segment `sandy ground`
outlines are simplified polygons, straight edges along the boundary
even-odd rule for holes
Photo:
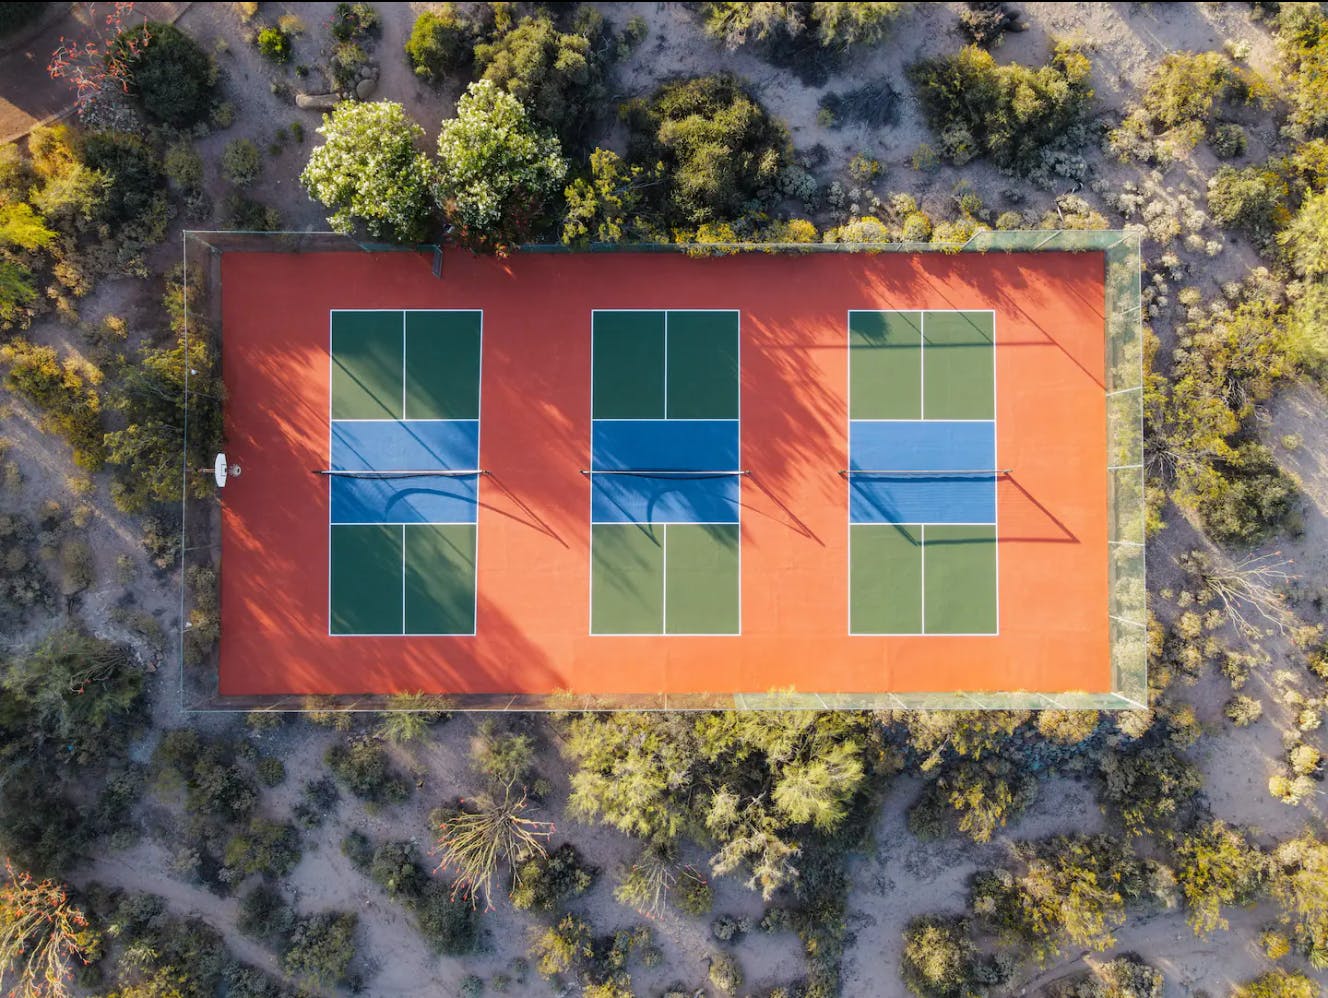
[[[667,76],[730,70],[749,80],[766,105],[787,122],[798,150],[827,149],[823,180],[835,178],[855,153],[876,157],[888,166],[877,192],[911,191],[933,206],[945,206],[960,175],[999,209],[1001,188],[1019,187],[1040,212],[1051,196],[978,164],[922,174],[907,164],[919,142],[932,142],[903,71],[916,58],[954,49],[956,4],[917,4],[892,37],[820,88],[809,88],[746,53],[726,53],[704,38],[692,16],[677,3],[602,4],[614,25],[638,14],[647,20],[650,35],[618,70],[615,98],[646,93]],[[418,748],[394,749],[404,769],[424,773],[424,785],[406,805],[370,815],[344,795],[334,817],[305,840],[305,855],[288,884],[301,911],[348,907],[361,915],[359,968],[372,995],[452,994],[463,975],[503,972],[538,920],[503,905],[484,916],[486,951],[462,960],[436,957],[410,928],[408,914],[347,864],[339,840],[354,827],[376,839],[409,838],[429,847],[426,813],[440,801],[478,789],[465,752],[475,722],[458,715]],[[1003,840],[1104,827],[1089,786],[1060,777],[1043,783],[1037,804],[993,844],[920,843],[907,834],[904,815],[920,784],[902,779],[887,793],[870,850],[853,860],[848,912],[852,936],[844,966],[846,996],[902,995],[897,972],[903,925],[916,913],[961,910],[971,872],[1000,858]],[[1226,39],[1248,44],[1250,65],[1267,70],[1275,57],[1268,35],[1241,4],[1023,4],[1029,31],[1008,37],[997,58],[1040,63],[1052,37],[1079,37],[1089,46],[1103,111],[1119,110],[1165,51],[1219,48]],[[292,67],[317,63],[331,4],[263,4],[262,19],[294,12],[306,25],[288,68],[271,67],[242,39],[246,29],[231,3],[189,4],[178,23],[216,53],[237,123],[198,142],[212,172],[224,144],[248,136],[266,148],[278,127],[300,120],[306,140],[268,158],[252,195],[279,208],[289,228],[323,228],[322,214],[296,181],[321,119],[273,91],[273,82],[316,88],[317,71],[301,82]],[[1236,731],[1220,715],[1231,690],[1222,676],[1209,676],[1177,693],[1194,707],[1208,733],[1193,753],[1207,777],[1206,798],[1215,816],[1254,827],[1265,843],[1324,825],[1322,797],[1293,809],[1269,797],[1265,783],[1280,764],[1290,709],[1278,701],[1288,686],[1273,674],[1285,665],[1285,645],[1272,642],[1273,664],[1253,676],[1246,691],[1263,699],[1266,716],[1252,728]],[[68,448],[39,429],[32,413],[12,401],[0,413],[0,429],[24,475],[24,487],[5,502],[30,511],[48,496],[93,508],[89,537],[97,554],[98,580],[83,597],[81,611],[99,633],[133,639],[148,665],[161,661],[163,651],[107,622],[106,613],[124,591],[114,579],[117,555],[135,559],[134,600],[170,633],[178,626],[177,580],[155,572],[142,556],[138,524],[113,510],[103,472],[86,500],[70,495]],[[1168,973],[1167,998],[1209,991],[1214,997],[1269,966],[1253,940],[1276,913],[1263,906],[1231,915],[1231,930],[1196,939],[1177,910],[1137,916],[1119,931],[1116,951],[1136,951]],[[1325,400],[1311,388],[1298,388],[1268,405],[1261,431],[1285,467],[1300,480],[1307,496],[1303,535],[1272,544],[1307,580],[1323,579],[1328,565],[1328,467],[1320,443],[1328,437]],[[130,850],[103,857],[79,877],[160,892],[179,913],[195,913],[223,931],[239,957],[272,970],[276,959],[233,931],[234,903],[169,878],[165,843],[149,839]],[[572,905],[603,931],[635,923],[638,916],[612,899],[613,872],[633,856],[636,844],[611,830],[580,825],[561,815],[567,789],[565,766],[552,746],[541,754],[541,772],[554,786],[546,812],[558,820],[557,842],[572,841],[603,873],[593,890]],[[374,51],[383,72],[377,96],[403,101],[434,140],[438,122],[451,112],[460,84],[433,89],[413,77],[400,50],[419,4],[378,4],[385,26]],[[652,927],[666,956],[660,968],[632,972],[640,994],[654,996],[675,980],[699,988],[706,978],[705,957],[715,949],[706,920],[670,914]],[[305,781],[319,775],[330,734],[300,721],[257,737],[288,766],[285,784],[264,794],[264,811],[288,815]],[[820,95],[885,78],[901,96],[899,121],[889,129],[828,128],[816,121]],[[755,932],[734,949],[754,993],[800,974],[801,956],[795,937]],[[145,314],[159,282],[105,281],[81,306],[83,320]],[[1214,259],[1177,250],[1206,294],[1256,264],[1250,248],[1230,236]],[[171,666],[160,670],[153,687],[157,726],[190,723],[217,731],[237,724],[234,718],[183,716]],[[1154,589],[1175,577],[1175,557],[1198,542],[1190,527],[1173,514],[1171,526],[1149,547]],[[1201,149],[1155,181],[1164,200],[1187,190],[1199,195],[1215,161]],[[1027,968],[1010,993],[1033,994],[1043,984],[1088,966],[1082,954],[1072,953],[1044,968]],[[760,915],[759,898],[731,877],[718,883],[715,913]],[[30,338],[76,352],[86,348],[78,331],[51,320],[34,326]],[[1093,155],[1096,178],[1114,190],[1127,180],[1147,181],[1147,172]],[[520,994],[554,993],[533,975]],[[1170,343],[1173,314],[1154,323],[1159,334]],[[219,203],[226,186],[213,172],[208,186]],[[12,100],[17,93],[0,68],[0,92]],[[1251,160],[1259,153],[1262,123],[1254,122]],[[218,222],[215,217],[175,221],[199,228]],[[174,240],[159,254],[162,266],[176,257]],[[1323,729],[1306,738],[1328,751]],[[1288,435],[1300,436],[1299,447],[1281,446]],[[605,143],[621,141],[610,126]]]

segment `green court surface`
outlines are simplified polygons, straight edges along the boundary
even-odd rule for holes
[[[997,576],[995,527],[988,525],[928,525],[923,530],[924,612],[926,633],[955,634],[989,634],[997,631]]]
[[[851,556],[850,629],[853,634],[991,634],[997,631],[996,535],[994,526],[853,524],[850,529]]]
[[[479,419],[480,404],[481,311],[406,311],[404,322],[405,400],[404,419]]]
[[[982,311],[883,311],[851,311],[849,315],[850,383],[850,419],[994,419],[994,314]]]
[[[923,417],[927,419],[993,419],[995,414],[994,381],[994,315],[989,312],[965,311],[929,311],[923,314]]]
[[[472,524],[421,524],[404,526],[404,632],[410,634],[467,634],[475,631],[476,571],[476,526]]]
[[[335,311],[331,317],[331,391],[333,419],[400,419],[403,414],[403,319],[401,310],[385,311]]]
[[[593,419],[735,419],[739,417],[739,313],[731,310],[680,310],[658,311],[600,310],[593,313]]]
[[[330,532],[330,633],[338,635],[467,634],[474,633],[476,529],[473,524],[351,525],[333,524]]]
[[[330,633],[335,634],[402,634],[402,528],[398,525],[332,525],[330,540]]]
[[[850,632],[857,634],[916,634],[922,631],[922,550],[921,527],[889,524],[853,524],[850,528]]]
[[[919,419],[922,414],[922,312],[855,311],[849,314],[850,383],[850,419]]]
[[[688,524],[646,525],[620,523],[592,525],[591,604],[591,631],[596,634],[671,635],[723,635],[739,633],[739,526],[735,524],[710,525]]]
[[[364,311],[335,311],[331,313],[332,419],[478,419],[479,413],[481,334],[481,312],[477,310],[372,310]]]

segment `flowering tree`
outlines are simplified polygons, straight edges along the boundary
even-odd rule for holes
[[[360,221],[372,236],[406,243],[421,242],[427,235],[431,214],[429,189],[430,165],[427,157],[414,146],[424,132],[399,103],[388,101],[365,103],[344,100],[327,116],[318,131],[327,140],[312,153],[300,179],[310,196],[332,210],[327,220],[334,231],[350,234]]]
[[[134,2],[115,2],[110,11],[93,20],[96,33],[92,39],[79,42],[62,37],[46,69],[52,78],[68,80],[76,90],[76,105],[81,111],[108,87],[116,87],[129,94],[133,63],[150,42],[151,34],[146,25],[132,28],[127,23],[134,10]],[[97,4],[91,4],[92,13],[97,14]]]
[[[456,117],[442,122],[438,143],[437,198],[463,244],[500,253],[529,238],[548,199],[559,190],[568,169],[557,138],[537,128],[518,99],[485,79],[471,84],[458,103]]]
[[[0,886],[0,978],[10,981],[12,995],[39,997],[68,995],[74,960],[86,964],[96,944],[96,938],[83,912],[70,904],[65,889],[53,880],[36,881],[28,874],[17,870],[5,860],[5,881]]]

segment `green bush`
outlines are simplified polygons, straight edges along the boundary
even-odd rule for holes
[[[1098,965],[1091,972],[1053,983],[1047,993],[1048,998],[1164,998],[1165,979],[1161,972],[1145,963],[1133,954],[1127,954],[1111,961]]]
[[[187,128],[209,118],[214,102],[216,69],[207,53],[192,39],[174,26],[159,22],[149,22],[124,34],[126,52],[130,41],[140,46],[137,52],[126,56],[131,89],[149,118],[175,128]]]
[[[1128,834],[1139,835],[1183,823],[1180,817],[1202,787],[1202,776],[1194,765],[1166,746],[1150,745],[1133,751],[1105,753],[1101,761],[1102,784],[1099,791],[1101,799],[1112,807]]]
[[[1095,96],[1088,83],[1091,66],[1086,56],[1070,45],[1062,43],[1055,46],[1049,63],[1033,69],[1018,63],[998,64],[988,51],[969,45],[958,53],[922,61],[909,69],[933,132],[938,136],[944,156],[957,166],[977,157],[987,157],[1007,172],[1045,169],[1044,152],[1067,149],[1085,139],[1083,124]]]
[[[257,884],[240,899],[237,924],[240,931],[270,946],[278,948],[284,945],[294,927],[296,914],[276,887],[264,881]]]
[[[221,160],[223,173],[230,182],[240,187],[247,187],[255,181],[262,171],[262,157],[257,145],[251,139],[239,138],[229,142],[224,149]]]
[[[468,72],[472,63],[472,50],[475,34],[471,23],[460,16],[452,3],[444,3],[440,7],[423,10],[415,20],[410,36],[405,45],[405,53],[415,74],[431,82],[438,82],[448,77]]]
[[[289,60],[292,50],[292,38],[279,26],[268,26],[261,29],[256,36],[256,44],[261,54],[270,61],[283,64]]]
[[[412,788],[408,780],[393,767],[384,748],[375,742],[367,739],[354,739],[347,742],[339,742],[329,747],[325,755],[325,761],[334,774],[356,797],[377,804],[397,804],[409,798]]]
[[[92,471],[100,468],[106,459],[102,423],[102,401],[96,386],[102,381],[102,373],[89,363],[70,358],[61,361],[53,348],[33,345],[20,337],[0,346],[0,364],[6,368],[5,385],[7,390],[28,400],[42,412],[44,426],[66,438],[72,448],[74,464]]]
[[[1318,998],[1322,993],[1320,986],[1313,980],[1300,973],[1278,969],[1264,974],[1255,979],[1233,988],[1230,998]]]
[[[517,865],[514,871],[514,882],[510,897],[514,907],[523,910],[555,911],[569,898],[579,896],[589,889],[598,874],[597,869],[585,863],[577,850],[569,843],[565,843],[553,852],[535,856]]]
[[[607,93],[603,87],[602,18],[590,5],[578,9],[575,30],[562,33],[546,13],[523,18],[511,29],[491,41],[474,46],[474,63],[481,76],[518,98],[535,119],[552,129],[566,148],[576,147],[584,136],[592,132]]]
[[[1288,94],[1292,107],[1289,123],[1294,133],[1301,138],[1313,133],[1323,133],[1328,127],[1328,17],[1319,6],[1311,3],[1287,3],[1281,5],[1276,24],[1280,51],[1289,85]]]
[[[645,168],[662,162],[666,179],[660,207],[672,224],[694,227],[707,223],[734,220],[772,204],[777,197],[777,181],[791,159],[788,134],[732,76],[718,75],[664,84],[649,101],[639,99],[624,104],[624,115],[629,126],[629,158]]]
[[[911,919],[904,930],[904,946],[900,968],[901,977],[909,991],[920,998],[966,998],[971,995],[985,994],[989,986],[1003,983],[1002,976],[993,963],[979,954],[972,940],[968,921],[962,918],[927,915]]]
[[[815,3],[785,2],[756,4],[741,2],[707,2],[700,5],[706,32],[731,49],[751,44],[760,55],[776,65],[791,69],[808,85],[821,85],[831,72],[840,68],[847,52],[855,46],[873,44],[882,39],[905,5],[898,3],[875,2]]]
[[[335,987],[346,982],[349,965],[355,954],[355,935],[357,915],[346,912],[326,912],[298,919],[292,931],[289,944],[282,956],[282,964],[287,973],[319,989]]]
[[[150,146],[138,136],[121,132],[103,131],[86,134],[81,143],[82,160],[86,166],[102,175],[107,181],[101,208],[101,218],[114,225],[136,222],[152,211],[154,202],[160,200],[165,179],[159,161]]]
[[[191,193],[201,190],[203,183],[203,165],[201,156],[187,140],[182,140],[167,147],[164,159],[164,166],[167,177],[185,193]]]
[[[331,22],[331,35],[338,41],[352,41],[375,36],[381,32],[381,18],[372,5],[364,2],[338,2],[334,10]]]
[[[1267,241],[1288,218],[1287,202],[1289,190],[1286,180],[1277,172],[1267,167],[1253,166],[1241,169],[1223,165],[1208,182],[1208,207],[1213,220],[1223,226],[1239,229],[1259,242]]]

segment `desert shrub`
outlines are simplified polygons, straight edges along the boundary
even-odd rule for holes
[[[770,3],[708,2],[700,5],[706,32],[730,49],[753,44],[757,53],[774,64],[794,70],[807,85],[819,85],[840,65],[846,52],[854,46],[872,44],[882,39],[905,5],[897,3],[804,3],[790,2]]]
[[[578,9],[572,32],[559,31],[550,15],[541,13],[520,19],[514,27],[493,40],[476,45],[472,53],[479,75],[519,99],[533,117],[557,134],[564,147],[573,148],[593,129],[601,106],[605,103],[602,15],[587,5]]]
[[[1127,954],[1111,961],[1095,966],[1091,972],[1053,983],[1047,993],[1049,998],[1163,998],[1165,981],[1161,972],[1145,963],[1133,954]]]
[[[1058,744],[1071,745],[1080,743],[1091,737],[1097,729],[1100,719],[1099,712],[1092,710],[1065,710],[1053,709],[1039,711],[1036,716],[1036,724],[1039,734]]]
[[[1176,825],[1202,786],[1202,777],[1196,767],[1166,745],[1152,745],[1130,751],[1103,754],[1101,765],[1102,783],[1099,790],[1100,799],[1110,807],[1129,835],[1138,835]]]
[[[207,53],[190,37],[172,25],[159,22],[149,22],[123,35],[127,53],[132,42],[139,47],[126,56],[131,90],[150,119],[175,128],[187,128],[208,118],[214,102],[216,69]]]
[[[164,177],[160,164],[152,148],[139,136],[113,131],[102,131],[86,134],[81,141],[81,154],[84,165],[106,178],[99,218],[116,226],[141,220],[155,209],[154,202],[161,200]]]
[[[1033,843],[1017,843],[1013,849],[1018,863],[1012,868],[980,871],[972,877],[970,906],[985,925],[1006,940],[1044,959],[1066,944],[1100,950],[1113,944],[1112,931],[1124,922],[1128,905],[1156,898],[1160,885],[1156,866],[1135,856],[1120,838],[1107,835],[1081,836],[1058,836]]]
[[[282,228],[282,219],[279,210],[266,204],[239,191],[230,191],[221,204],[221,213],[228,227],[234,230],[256,232],[277,231]]]
[[[875,734],[858,715],[830,713],[700,714],[696,716],[623,712],[611,715],[579,715],[569,722],[566,751],[575,763],[569,807],[574,816],[593,818],[661,845],[677,840],[687,827],[704,827],[718,844],[710,866],[717,876],[745,867],[766,896],[798,877],[799,847],[813,831],[831,834],[841,828],[857,795],[869,785],[869,747]],[[669,774],[686,774],[686,779],[675,779]]]
[[[928,784],[908,813],[909,829],[922,836],[933,837],[948,834],[955,829],[968,835],[976,842],[988,842],[996,831],[1025,810],[1036,797],[1036,779],[1022,767],[1000,758],[989,758],[981,760],[962,760],[944,770],[940,776]]]
[[[257,179],[262,170],[262,157],[257,145],[251,139],[241,138],[227,143],[221,158],[222,170],[228,180],[239,187],[247,187]]]
[[[1186,901],[1191,927],[1199,934],[1227,928],[1228,924],[1222,913],[1224,905],[1248,905],[1255,900],[1263,884],[1267,863],[1262,852],[1241,830],[1233,828],[1220,821],[1213,821],[1181,836],[1175,847],[1175,875]]]
[[[666,182],[660,207],[673,224],[692,226],[738,218],[773,201],[779,176],[790,160],[788,133],[732,76],[719,75],[664,84],[649,101],[637,99],[623,106],[630,133],[629,159],[647,168],[657,162],[664,164]]]
[[[653,219],[644,214],[647,188],[659,182],[658,170],[626,163],[615,151],[597,148],[590,155],[588,176],[576,176],[565,189],[566,213],[563,224],[562,241],[570,246],[589,242],[664,241],[665,237],[655,232]]]
[[[135,358],[126,358],[118,370],[112,405],[123,416],[124,428],[106,433],[107,460],[118,468],[111,492],[117,506],[127,512],[144,512],[155,503],[180,501],[181,438],[178,430],[184,419],[185,346],[186,318],[183,305],[185,281],[197,281],[198,276],[175,272],[169,276],[163,301],[171,323],[172,338],[159,347],[146,342]],[[193,467],[206,467],[221,447],[221,401],[224,396],[211,334],[197,310],[189,314],[188,361],[190,387],[188,457]],[[194,476],[189,486],[195,499],[208,495],[214,486],[202,476]]]
[[[1022,32],[1025,27],[1014,10],[1004,3],[994,2],[969,2],[959,14],[959,23],[961,32],[971,44],[987,49],[999,47],[1006,32]]]
[[[423,132],[398,103],[384,101],[369,103],[342,101],[317,129],[326,141],[313,151],[299,179],[311,197],[333,210],[327,221],[334,231],[349,234],[361,223],[372,236],[408,243],[423,241],[428,231],[432,213],[429,192],[430,165],[426,157],[414,147]]]
[[[925,60],[910,68],[910,76],[918,90],[925,113],[945,155],[954,165],[961,165],[976,157],[987,156],[1002,169],[1027,171],[1042,167],[1044,151],[1063,149],[1084,138],[1082,125],[1094,95],[1088,84],[1090,60],[1071,45],[1057,44],[1048,64],[1034,69],[1017,63],[999,65],[988,52],[970,45],[956,54]]]
[[[1214,125],[1209,132],[1208,141],[1215,155],[1221,159],[1232,159],[1243,155],[1246,150],[1248,142],[1246,131],[1241,125],[1227,122]]]
[[[744,982],[744,975],[740,964],[732,955],[725,953],[716,953],[709,956],[709,966],[708,977],[710,982],[721,995],[736,995]]]
[[[153,762],[160,783],[165,786],[178,786],[185,791],[185,810],[191,815],[214,820],[224,825],[246,821],[256,806],[260,794],[257,787],[242,765],[238,764],[233,745],[219,740],[206,740],[190,729],[174,729],[164,733],[154,753]]]
[[[278,26],[266,26],[257,33],[255,42],[261,54],[268,60],[282,65],[289,60],[292,50],[292,38],[282,27]]]
[[[460,16],[453,3],[444,3],[437,7],[421,11],[415,21],[409,38],[405,45],[405,53],[416,75],[433,82],[469,71],[472,61],[472,51],[475,35],[472,23]]]
[[[592,954],[591,943],[591,933],[589,925],[575,915],[566,914],[554,925],[547,928],[532,939],[530,954],[536,961],[536,968],[542,976],[549,977],[565,972],[579,960],[587,958]]]
[[[330,26],[332,37],[339,42],[352,41],[376,36],[381,30],[381,17],[371,4],[363,2],[339,2],[334,9]]]
[[[1300,138],[1323,133],[1328,127],[1328,46],[1328,15],[1315,5],[1306,3],[1289,3],[1280,6],[1277,22],[1279,48],[1288,82],[1288,97],[1292,106],[1289,122],[1294,134]]]
[[[102,426],[102,402],[97,387],[102,380],[102,373],[88,362],[70,358],[61,361],[54,348],[32,345],[20,337],[0,346],[0,363],[6,367],[5,388],[28,400],[41,411],[45,428],[64,437],[72,447],[74,463],[79,467],[94,470],[101,467],[106,458]]]
[[[534,233],[548,202],[561,190],[567,167],[557,139],[538,128],[517,99],[487,79],[471,84],[458,103],[456,116],[443,122],[439,135],[435,195],[446,216],[456,229],[458,241],[471,247],[501,252],[528,239]]]
[[[318,988],[330,988],[346,982],[349,965],[355,954],[355,934],[357,915],[347,912],[326,912],[298,919],[292,930],[289,943],[282,956],[282,964],[286,972]]]
[[[901,977],[909,991],[920,998],[965,998],[986,993],[988,987],[1001,984],[1008,975],[995,961],[981,956],[972,940],[967,919],[934,915],[926,915],[912,918],[904,929],[904,946],[900,968]]]
[[[1228,157],[1237,145],[1243,150],[1243,130],[1232,131],[1218,119],[1239,106],[1265,97],[1267,89],[1252,72],[1234,64],[1229,58],[1218,52],[1173,52],[1166,55],[1154,70],[1138,106],[1133,108],[1122,123],[1109,137],[1109,144],[1124,158],[1137,158],[1166,164],[1191,150],[1208,134]],[[1226,128],[1219,137],[1217,128]]]
[[[476,771],[489,779],[496,785],[501,786],[524,782],[532,769],[534,758],[534,744],[529,736],[518,733],[497,731],[492,721],[487,719],[481,723],[478,733],[471,741],[471,759]]]
[[[1328,190],[1307,197],[1282,231],[1278,233],[1277,241],[1284,249],[1291,265],[1297,275],[1305,278],[1318,279],[1328,275]]]
[[[1316,982],[1302,974],[1278,969],[1266,973],[1255,979],[1234,987],[1231,992],[1231,998],[1318,998],[1322,991]]]
[[[1287,202],[1289,191],[1286,181],[1279,173],[1264,166],[1253,166],[1242,169],[1223,165],[1208,182],[1208,206],[1210,215],[1217,224],[1240,230],[1258,242],[1267,241],[1288,218]]]
[[[66,794],[75,778],[120,762],[145,720],[144,678],[130,647],[95,638],[74,627],[56,630],[30,650],[15,650],[0,655],[0,764],[8,776],[0,785],[0,851],[37,876],[56,874],[76,858],[100,830],[112,831],[113,815],[101,814],[85,803],[77,808]]]
[[[325,761],[336,777],[358,798],[376,804],[394,804],[404,802],[411,794],[411,784],[392,764],[384,748],[376,742],[365,738],[357,738],[331,745],[325,754]]]
[[[267,788],[275,787],[281,784],[286,779],[286,769],[281,759],[273,756],[264,756],[256,762],[255,770],[260,783]]]
[[[203,169],[202,158],[191,144],[185,139],[168,146],[164,158],[164,169],[169,180],[185,193],[195,192],[201,189],[203,184]]]
[[[598,874],[598,870],[584,862],[580,854],[571,843],[565,843],[551,853],[538,854],[518,864],[514,871],[514,883],[509,896],[515,908],[526,910],[554,911],[568,898],[579,896],[589,889]]]
[[[1262,703],[1258,700],[1242,694],[1234,697],[1227,702],[1224,711],[1225,716],[1237,727],[1246,727],[1258,721],[1263,712]]]
[[[244,933],[270,946],[279,947],[284,944],[295,924],[296,913],[276,887],[265,881],[261,881],[240,898],[237,927]]]

